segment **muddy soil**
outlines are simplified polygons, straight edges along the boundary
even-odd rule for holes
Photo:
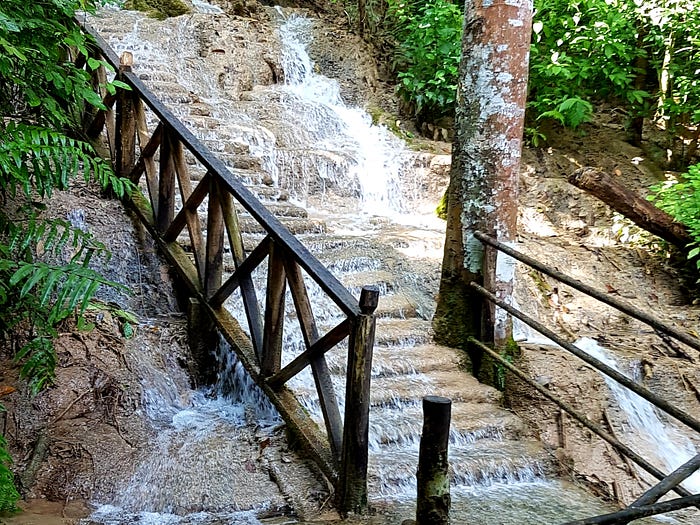
[[[648,142],[644,150],[627,144],[624,126],[614,111],[598,113],[597,120],[577,133],[558,130],[542,149],[525,149],[521,187],[520,249],[547,265],[662,319],[666,323],[695,335],[700,315],[688,283],[657,239],[642,231],[597,200],[566,182],[566,176],[581,166],[594,166],[616,176],[619,181],[645,195],[649,186],[663,178],[664,172],[650,160],[655,145]],[[614,351],[622,361],[640,367],[642,384],[691,415],[700,413],[700,369],[697,351],[658,336],[653,329],[534,270],[519,267],[516,298],[525,311],[571,342],[585,336]],[[538,430],[543,441],[550,446],[570,474],[607,499],[627,504],[651,486],[650,476],[641,473],[609,445],[591,433],[517,380],[508,383],[509,406]],[[615,404],[601,375],[570,353],[542,344],[523,344],[518,364],[529,376],[625,443]],[[688,434],[688,438],[700,445],[697,435]]]

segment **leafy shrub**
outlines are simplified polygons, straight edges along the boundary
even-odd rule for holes
[[[93,12],[100,0],[45,0],[38,2],[3,0],[0,4],[0,191],[4,205],[15,204],[13,209],[0,209],[0,336],[11,343],[8,347],[18,349],[14,358],[34,395],[53,381],[56,358],[53,343],[59,324],[75,314],[81,326],[82,315],[101,284],[111,284],[89,266],[94,257],[107,257],[107,251],[89,235],[60,220],[49,221],[38,218],[45,205],[40,202],[55,190],[66,190],[71,179],[80,173],[121,196],[131,191],[131,183],[115,176],[108,164],[98,157],[90,145],[72,136],[72,130],[78,129],[85,105],[104,108],[99,95],[93,90],[90,71],[106,64],[90,58],[85,69],[77,68],[69,57],[77,52],[87,56],[88,39],[74,21],[77,10]],[[0,511],[14,510],[18,495],[12,484],[11,462],[4,439],[0,439]],[[116,84],[103,86],[114,93]]]
[[[533,27],[528,106],[535,119],[551,118],[568,127],[574,128],[590,120],[593,112],[592,100],[616,98],[631,106],[641,106],[650,94],[634,87],[637,72],[634,66],[636,59],[646,55],[646,50],[638,45],[638,30],[636,6],[633,2],[622,0],[584,0],[572,3],[564,0],[536,0]]]
[[[688,255],[688,259],[695,259],[698,270],[700,270],[700,229],[700,163],[689,167],[687,172],[676,178],[670,178],[665,182],[652,186],[649,198],[656,206],[670,214],[675,220],[685,225],[695,241]]]
[[[389,0],[389,13],[396,20],[397,28],[395,34],[399,45],[394,59],[394,67],[398,72],[399,81],[398,92],[403,99],[414,105],[416,115],[422,120],[435,120],[452,113],[455,100],[461,49],[462,14],[458,5],[447,0],[430,0],[423,2],[413,1]]]

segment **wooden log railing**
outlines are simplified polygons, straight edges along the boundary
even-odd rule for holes
[[[261,387],[335,487],[340,512],[364,512],[367,507],[367,474],[369,387],[378,291],[365,286],[359,302],[254,196],[146,87],[131,70],[132,57],[125,53],[120,59],[94,30],[83,24],[82,28],[96,39],[92,58],[106,61],[117,71],[116,78],[130,87],[111,95],[102,89],[107,77],[104,67],[94,71],[94,85],[103,97],[105,107],[84,124],[88,134],[96,139],[105,129],[116,172],[137,184],[145,179],[146,192],[137,191],[127,200],[186,285],[190,296],[198,300],[235,352],[255,382]],[[311,368],[325,423],[325,437],[285,384],[307,366]],[[347,338],[349,344],[344,422],[324,354]],[[304,340],[306,350],[282,368],[283,338],[287,289],[290,293]],[[319,331],[307,288],[307,279],[317,284],[342,314],[342,320],[324,334]],[[263,239],[246,254],[234,200],[267,232]],[[240,290],[249,329],[249,336],[223,304],[236,290]],[[267,281],[263,312],[260,308],[252,274],[267,258]],[[206,171],[206,175],[192,188],[185,151],[190,152]],[[231,253],[235,270],[224,282],[224,252]],[[186,229],[192,256],[176,241]],[[149,133],[147,110],[158,122]],[[206,236],[198,216],[206,211]]]

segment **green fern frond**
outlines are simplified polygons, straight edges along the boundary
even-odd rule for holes
[[[71,315],[77,309],[78,315],[82,315],[101,284],[118,288],[124,291],[129,291],[124,286],[106,279],[94,270],[86,266],[86,260],[81,263],[72,262],[64,266],[52,265],[41,262],[18,262],[16,269],[9,278],[9,285],[19,290],[18,298],[21,300],[30,295],[37,299],[38,307],[49,308],[47,320],[48,324],[52,326]]]
[[[38,218],[35,214],[31,214],[25,223],[6,222],[2,230],[7,237],[6,245],[12,255],[18,258],[23,258],[27,255],[33,255],[30,250],[40,250],[43,257],[61,257],[65,249],[70,248],[72,252],[70,262],[81,262],[87,258],[88,262],[94,256],[100,256],[108,259],[112,256],[103,243],[96,240],[92,234],[72,226],[70,222],[60,219],[54,219],[50,220]]]
[[[70,179],[82,170],[86,180],[96,180],[103,189],[114,188],[116,195],[122,197],[130,192],[133,185],[121,178],[115,176],[109,164],[97,155],[88,143],[73,139],[60,132],[41,127],[10,121],[4,127],[0,127],[0,188],[14,196],[20,188],[28,198],[34,189],[42,198],[51,195],[54,189],[66,189]]]
[[[40,336],[35,338],[21,348],[15,357],[15,362],[22,362],[20,369],[20,377],[27,380],[31,391],[32,395],[36,395],[44,388],[53,383],[55,377],[56,355],[54,346],[51,338],[44,336]]]

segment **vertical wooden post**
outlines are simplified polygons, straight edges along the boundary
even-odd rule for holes
[[[286,276],[283,258],[284,254],[280,247],[272,243],[268,260],[268,269],[266,303],[264,319],[263,346],[261,361],[261,372],[264,377],[270,376],[280,370],[281,363],[282,343],[284,323],[286,284]]]
[[[166,232],[174,218],[175,202],[175,166],[173,156],[173,147],[172,136],[166,126],[163,131],[160,148],[160,162],[158,188],[156,223],[159,231],[162,233]]]
[[[433,396],[426,396],[423,400],[424,421],[420,444],[419,461],[417,476],[417,498],[416,525],[449,525],[450,493],[448,471],[448,446],[451,415],[451,400],[443,397]]]
[[[216,379],[215,361],[212,354],[217,342],[218,334],[215,326],[198,299],[190,297],[187,312],[189,344],[193,359],[192,363],[188,361],[188,368],[190,375],[195,381],[197,385],[213,384]]]
[[[116,163],[115,170],[120,176],[127,177],[130,173],[135,165],[136,159],[136,126],[134,105],[132,92],[120,89],[118,93],[116,116]],[[120,66],[117,78],[123,77],[126,72],[130,72],[133,62],[133,55],[129,52],[124,52],[120,59]]]
[[[367,473],[371,370],[375,332],[376,320],[373,314],[378,304],[379,292],[375,287],[364,287],[361,292],[360,303],[361,313],[356,319],[350,334],[345,406],[345,414],[340,474],[339,507],[342,514],[346,515],[351,512],[360,514],[367,512]]]
[[[250,275],[241,276],[240,287],[241,293],[250,331],[253,346],[258,359],[262,360],[263,350],[263,326],[254,283]],[[223,192],[221,200],[229,243],[236,268],[240,267],[246,258],[241,230],[239,224],[238,215],[229,192]]]
[[[218,185],[213,177],[211,177],[208,205],[207,222],[206,249],[205,274],[204,285],[205,295],[208,299],[212,297],[221,286],[223,273],[224,222]]]

